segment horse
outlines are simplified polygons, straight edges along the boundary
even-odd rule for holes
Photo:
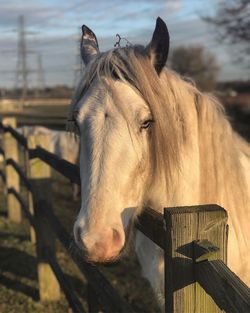
[[[96,36],[93,31],[86,26],[82,25],[81,54],[85,67],[84,73],[74,94],[68,119],[71,127],[80,134],[81,208],[73,227],[74,240],[84,253],[84,257],[91,262],[109,262],[119,259],[126,251],[136,219],[146,205],[161,213],[164,207],[171,207],[215,203],[227,209],[229,220],[228,265],[246,284],[250,285],[250,243],[249,239],[250,203],[250,146],[233,130],[219,101],[210,94],[202,93],[192,84],[165,66],[169,50],[169,33],[165,22],[158,17],[152,38],[147,46],[137,45],[120,46],[100,53]],[[135,242],[135,249],[142,268],[142,273],[150,282],[162,306],[164,302],[164,267],[163,250],[137,230]]]

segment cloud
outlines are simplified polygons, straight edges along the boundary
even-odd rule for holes
[[[29,1],[22,2],[22,6],[20,3],[7,2],[3,4],[1,4],[0,17],[0,27],[4,28],[9,27],[14,28],[12,27],[17,25],[17,20],[18,16],[22,15],[26,15],[30,17],[30,23],[35,22],[40,20],[40,19],[44,20],[44,19],[49,17],[50,13],[49,8],[41,6],[36,3],[32,2],[28,0]]]
[[[80,32],[80,27],[83,23],[89,26],[96,34],[102,51],[108,50],[114,46],[116,32],[133,43],[147,44],[150,40],[155,26],[155,19],[160,15],[167,23],[171,38],[171,46],[199,43],[203,44],[214,53],[221,60],[225,59],[226,52],[214,42],[213,36],[197,15],[197,10],[211,8],[211,3],[197,5],[198,1],[168,0],[126,0],[93,0],[89,1],[77,0],[35,0],[18,0],[6,1],[2,0],[0,13],[0,86],[6,83],[5,76],[1,75],[1,71],[8,69],[13,72],[16,66],[17,44],[17,24],[18,18],[22,13],[25,17],[28,49],[42,54],[46,80],[51,83],[64,82],[73,83],[73,68],[76,61],[77,43],[75,38]],[[30,68],[37,68],[37,63],[35,55],[30,54],[27,61]],[[2,50],[13,50],[8,55]]]

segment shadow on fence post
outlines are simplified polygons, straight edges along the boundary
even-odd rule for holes
[[[166,313],[191,313],[193,312],[212,313],[222,312],[213,300],[197,282],[195,262],[194,261],[195,249],[194,241],[205,239],[211,242],[214,246],[218,247],[212,255],[214,259],[223,260],[226,264],[227,244],[227,214],[224,209],[216,205],[204,205],[202,206],[180,207],[164,209],[164,215],[166,231],[165,250],[165,281],[166,309]]]
[[[27,177],[30,179],[30,169],[29,150],[27,149],[24,150],[24,155],[25,169]],[[28,188],[27,193],[27,200],[29,212],[33,215],[34,213],[33,199],[31,191]],[[33,244],[37,243],[36,242],[36,235],[35,230],[31,224],[30,226],[30,239]],[[23,130],[23,136],[26,138],[28,138],[28,132],[26,127],[24,127]]]
[[[6,173],[5,166],[5,160],[4,145],[3,141],[4,135],[3,128],[0,127],[0,163],[0,186],[2,186],[4,197],[3,203],[5,210],[7,206],[6,203],[7,192],[6,187],[6,178],[5,171]]]
[[[56,278],[49,264],[48,256],[48,252],[55,256],[55,235],[46,219],[44,208],[51,208],[51,172],[50,167],[38,158],[34,158],[29,161],[30,167],[29,171],[30,175],[30,180],[32,188],[34,211],[34,215],[37,225],[36,234],[38,266],[38,278],[40,299],[41,301],[50,300],[58,300],[60,297],[60,289]],[[39,145],[46,149],[50,143],[49,137],[45,135],[28,136],[28,149],[35,149]]]
[[[18,193],[20,190],[20,181],[19,176],[15,169],[14,169],[12,165],[7,163],[11,159],[18,163],[19,156],[18,149],[18,143],[14,137],[8,132],[4,132],[4,148],[6,165],[5,166],[6,179],[7,197],[7,202],[8,218],[13,222],[17,223],[21,223],[22,219],[22,212],[20,204],[16,198],[12,193],[8,192],[11,188],[15,189]],[[11,126],[12,128],[16,128],[16,118],[4,118],[1,123],[5,126]]]

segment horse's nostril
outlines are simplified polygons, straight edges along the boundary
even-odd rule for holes
[[[119,242],[120,238],[119,232],[115,229],[113,229],[113,241],[115,245],[117,242]]]
[[[119,231],[119,230],[113,228],[112,230],[113,232],[113,239],[112,237],[113,241],[113,245],[116,247],[121,245],[122,237],[120,232]]]

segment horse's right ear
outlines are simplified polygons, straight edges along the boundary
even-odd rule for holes
[[[150,59],[158,74],[160,74],[161,71],[165,65],[165,64],[167,60],[169,49],[169,33],[166,25],[164,21],[159,17],[158,17],[156,21],[156,24],[154,32],[152,38],[151,42],[148,45],[146,49],[147,49],[147,53]]]
[[[80,50],[81,48],[81,56],[86,66],[92,58],[97,54],[99,53],[98,41],[93,31],[90,29],[85,25],[83,25],[82,28],[82,34]]]

